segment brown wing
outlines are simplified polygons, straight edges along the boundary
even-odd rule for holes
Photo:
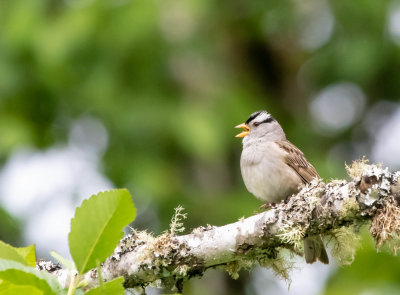
[[[283,140],[277,142],[280,148],[281,148],[287,152],[287,154],[284,159],[287,165],[288,165],[299,175],[302,180],[304,184],[309,183],[314,178],[320,178],[316,170],[306,159],[304,155],[297,147],[287,140]]]

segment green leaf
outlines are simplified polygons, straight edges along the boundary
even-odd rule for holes
[[[52,257],[53,257],[66,268],[70,270],[75,270],[75,266],[73,262],[73,261],[70,260],[65,258],[60,254],[53,250],[50,253]]]
[[[58,282],[55,276],[51,275],[48,273],[39,271],[33,268],[14,261],[4,259],[0,259],[0,280],[4,280],[14,285],[23,286],[31,286],[41,291],[44,295],[51,294],[59,294],[61,291],[61,287]]]
[[[5,291],[6,290],[10,288],[10,286],[14,286],[12,284],[6,281],[4,281],[0,280],[0,293]]]
[[[69,235],[69,245],[71,254],[80,275],[96,266],[96,260],[103,261],[110,255],[123,235],[123,228],[135,219],[136,214],[136,210],[132,202],[129,192],[125,189],[118,189],[97,194],[90,197],[90,199],[83,201],[81,206],[76,209],[74,218],[71,221],[71,231]]]
[[[23,257],[28,264],[30,266],[35,267],[36,265],[36,260],[35,245],[31,245],[26,247],[15,248],[18,253]]]
[[[119,277],[111,281],[107,282],[96,288],[92,289],[85,293],[87,295],[111,295],[115,294],[117,295],[119,294],[124,295],[125,291],[123,285],[124,279],[123,277]]]
[[[29,264],[25,258],[23,254],[24,254],[23,248],[19,248],[21,250],[19,251],[18,252],[18,248],[12,247],[12,246],[2,241],[0,241],[0,258],[15,261],[28,266]],[[22,256],[21,254],[20,252],[22,252]]]
[[[20,286],[11,284],[7,284],[4,288],[0,288],[0,295],[21,295],[25,294],[34,295],[40,295],[45,294],[40,290],[38,289],[33,286]]]

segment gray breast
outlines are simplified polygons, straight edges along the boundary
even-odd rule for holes
[[[290,195],[298,190],[298,186],[301,184],[301,180],[298,176],[283,160],[284,152],[273,142],[264,142],[258,144],[246,145],[244,146],[241,157],[241,170],[243,179],[247,189],[259,199],[265,202],[278,202]]]

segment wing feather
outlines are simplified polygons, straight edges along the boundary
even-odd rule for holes
[[[287,140],[282,140],[277,142],[280,148],[286,151],[286,155],[284,159],[287,165],[291,167],[301,178],[304,184],[311,182],[313,178],[320,178],[316,170],[306,159],[303,153],[297,147]]]

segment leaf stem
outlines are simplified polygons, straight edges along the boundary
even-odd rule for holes
[[[76,275],[76,276],[73,274],[71,279],[70,282],[68,291],[67,295],[71,295],[75,294],[75,293],[77,286],[79,283],[81,275],[79,274]],[[71,270],[71,275],[73,272]]]

